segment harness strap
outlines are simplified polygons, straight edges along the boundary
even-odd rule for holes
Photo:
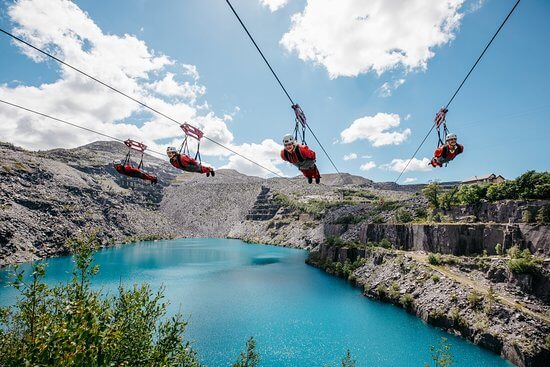
[[[302,155],[301,153],[298,145],[295,146],[294,153],[295,153],[298,160],[298,162],[302,162],[305,160]],[[289,162],[291,162],[291,159],[290,154],[285,148],[284,153],[285,159]]]

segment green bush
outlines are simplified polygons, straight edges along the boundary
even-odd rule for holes
[[[98,242],[93,238],[79,238],[75,243],[75,264],[72,279],[66,284],[60,284],[50,288],[43,281],[45,270],[45,264],[34,265],[30,282],[26,281],[23,272],[17,270],[13,285],[21,294],[15,306],[3,308],[0,329],[0,366],[121,366],[125,365],[142,366],[177,366],[196,367],[200,366],[196,353],[184,339],[186,323],[179,314],[166,320],[166,304],[163,300],[163,290],[154,293],[148,285],[135,286],[129,289],[120,286],[117,295],[110,296],[101,291],[91,290],[91,280],[100,269],[92,264],[92,253]]]
[[[397,299],[399,297],[400,293],[399,287],[397,283],[398,282],[393,281],[388,290],[388,296],[393,299]]]
[[[534,223],[535,219],[535,215],[534,215],[532,210],[528,208],[522,211],[522,221],[525,223]]]
[[[538,211],[535,219],[538,224],[545,224],[550,223],[550,205],[545,205],[541,207],[540,207]]]
[[[404,295],[400,297],[399,302],[402,306],[404,308],[408,310],[411,308],[414,302],[414,299],[412,295],[408,293],[405,293]]]
[[[538,270],[542,261],[538,258],[532,255],[529,249],[525,249],[521,252],[517,246],[514,246],[508,251],[509,259],[507,262],[507,267],[510,272],[517,274],[535,274]]]
[[[413,219],[412,215],[407,210],[403,208],[399,208],[396,212],[395,214],[395,218],[396,222],[401,223],[407,223],[412,221]]]
[[[439,256],[439,255],[432,253],[431,252],[428,256],[428,263],[432,265],[440,265],[442,262],[440,257]]]
[[[378,246],[387,249],[391,249],[393,247],[391,242],[388,239],[384,238],[378,244]]]
[[[379,298],[385,298],[385,297],[387,294],[387,289],[385,285],[381,283],[379,283],[375,289],[377,294]]]
[[[439,208],[439,196],[442,190],[440,184],[437,182],[433,182],[428,185],[422,189],[422,193],[426,198],[428,201],[429,206],[432,208]]]
[[[431,278],[434,283],[438,283],[440,281],[440,277],[436,274],[433,274],[431,277]]]
[[[458,199],[457,194],[459,190],[457,187],[452,187],[454,188],[449,189],[439,196],[439,206],[443,209],[447,210],[451,208],[453,206],[459,204],[459,200]]]
[[[503,248],[502,244],[498,243],[497,243],[495,247],[495,250],[496,254],[500,256],[503,255]]]
[[[456,194],[461,204],[469,205],[481,203],[486,197],[487,189],[487,185],[462,185]]]
[[[246,344],[246,351],[241,353],[238,359],[231,367],[258,367],[260,364],[260,357],[256,350],[256,343],[253,337],[250,337]]]
[[[326,244],[330,246],[344,247],[349,244],[347,241],[345,241],[339,237],[337,236],[328,236],[326,240]]]
[[[471,307],[476,308],[482,303],[483,299],[483,297],[475,290],[473,290],[468,294],[467,299],[467,300]]]

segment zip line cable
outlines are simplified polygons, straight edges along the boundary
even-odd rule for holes
[[[236,11],[229,0],[226,0],[226,2],[241,25],[244,30],[259,53],[270,70],[285,94],[288,98],[292,105],[296,105],[293,100],[282,83],[279,78],[259,47]],[[342,175],[328,153],[323,146],[316,136],[307,122],[305,124],[329,160],[332,165],[340,176],[343,182]]]
[[[458,87],[445,107],[446,110],[453,101],[455,97],[461,89],[464,84],[479,62],[491,44],[512,14],[520,2],[522,0],[517,0],[517,1],[501,24],[488,43],[480,55]],[[426,136],[424,138],[419,146],[409,160],[395,181],[397,183],[424,143],[433,130],[436,124],[432,124],[432,125]]]
[[[95,130],[79,125],[60,119],[38,111],[13,103],[0,99],[0,102],[13,107],[18,108],[31,113],[53,120],[87,131],[119,142],[124,143],[124,140],[115,137],[104,133],[99,132]],[[149,149],[146,150],[149,152],[154,153],[159,155],[163,157],[166,155],[165,154]]]
[[[167,115],[137,99],[104,82],[97,78],[71,65],[64,61],[41,49],[20,38],[5,30],[0,27],[0,32],[33,49],[72,69],[73,70],[91,79],[113,91],[120,94],[129,99],[137,103],[143,107],[171,121],[175,122],[179,127],[180,123],[177,120]],[[287,178],[262,165],[226,146],[204,135],[204,138],[231,152],[250,162],[275,175],[282,178]],[[27,111],[36,112],[31,110]]]
[[[99,132],[95,130],[54,117],[50,115],[34,110],[23,106],[0,99],[0,102],[13,107],[18,108],[37,115],[53,120],[87,131],[119,142],[124,143],[124,140],[115,137],[104,133]],[[203,137],[216,144],[226,149],[235,154],[240,155],[230,148],[226,147],[212,139],[203,136]],[[286,179],[290,181],[290,179],[286,177],[282,176],[271,170],[263,166],[258,163],[254,163],[266,170],[278,176],[278,177]],[[149,149],[146,150],[149,152],[154,153],[159,155],[163,157],[167,156],[163,153],[159,152]]]

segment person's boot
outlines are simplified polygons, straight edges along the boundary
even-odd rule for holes
[[[215,172],[212,168],[211,173],[212,177],[214,177],[215,176]]]
[[[309,184],[312,184],[313,180],[313,178],[312,177],[308,177],[307,179]]]
[[[210,171],[207,171],[206,173],[206,177],[210,177]]]
[[[317,177],[316,176],[315,181],[316,184],[320,184],[321,177]]]

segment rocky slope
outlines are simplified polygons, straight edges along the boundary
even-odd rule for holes
[[[44,152],[28,152],[4,143],[0,145],[1,164],[0,169],[0,265],[64,254],[68,251],[66,240],[84,230],[93,229],[104,244],[139,238],[169,237],[179,235],[172,228],[168,219],[157,208],[161,199],[163,188],[176,176],[174,172],[156,169],[161,184],[154,186],[121,176],[110,166],[113,160],[124,156],[126,150],[122,144],[105,143],[99,142],[75,149]],[[148,157],[151,166],[166,167],[161,160]]]
[[[363,289],[365,296],[392,303],[407,310],[431,324],[461,336],[502,356],[521,367],[546,367],[550,358],[550,347],[548,343],[550,332],[550,304],[532,296],[520,287],[524,280],[506,270],[502,259],[494,258],[474,259],[458,258],[448,265],[433,266],[427,262],[425,256],[414,253],[372,247],[361,249],[321,245],[311,253],[308,262],[338,276],[347,278]],[[537,286],[547,287],[550,279],[550,270],[545,268]]]

